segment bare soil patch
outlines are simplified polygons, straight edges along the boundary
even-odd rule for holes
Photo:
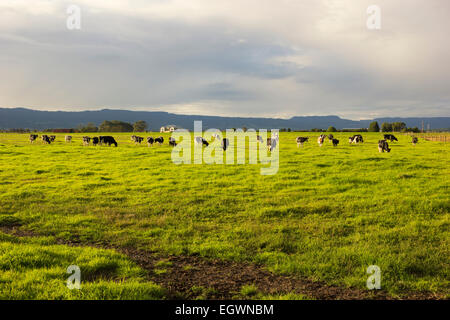
[[[76,246],[89,246],[107,249],[113,249],[124,254],[147,271],[147,279],[167,289],[170,299],[194,299],[198,297],[198,293],[195,288],[205,288],[207,292],[206,299],[226,299],[239,298],[239,293],[244,285],[254,285],[261,293],[277,295],[291,293],[301,294],[314,299],[325,300],[398,299],[412,300],[445,299],[445,295],[428,292],[410,292],[399,298],[390,296],[383,290],[370,291],[357,288],[348,288],[327,284],[321,281],[314,281],[305,277],[277,275],[266,270],[264,266],[255,264],[217,260],[194,256],[169,256],[128,247],[124,248],[78,242],[57,241],[61,244]],[[22,230],[16,226],[12,227],[0,227],[2,232],[20,237],[37,236],[34,232]]]
[[[357,288],[346,288],[328,284],[324,282],[311,280],[303,277],[278,275],[270,272],[260,265],[217,260],[212,260],[194,256],[157,256],[153,254],[131,248],[117,249],[126,255],[149,272],[149,279],[163,286],[172,294],[172,298],[178,298],[180,293],[182,298],[191,299],[197,297],[191,288],[196,287],[212,288],[207,299],[230,299],[236,296],[244,285],[254,285],[265,294],[275,294],[298,293],[314,299],[325,300],[350,300],[373,299],[381,300],[388,299],[398,299],[390,296],[383,290],[370,291]],[[423,300],[423,299],[441,299],[445,297],[427,292],[412,292],[399,299]],[[160,274],[154,272],[157,263],[163,259],[171,264],[167,272]]]

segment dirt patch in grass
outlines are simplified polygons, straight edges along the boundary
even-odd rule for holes
[[[0,232],[1,232],[12,235],[18,237],[28,237],[37,236],[35,233],[21,229],[18,225],[9,225],[7,226],[0,226]]]
[[[169,299],[194,299],[199,297],[197,288],[204,288],[208,294],[200,296],[204,299],[227,299],[240,298],[239,293],[243,286],[250,285],[254,286],[265,295],[280,295],[290,293],[302,294],[313,299],[326,300],[396,299],[415,300],[445,299],[445,295],[428,292],[410,292],[399,298],[390,296],[383,290],[370,291],[357,288],[348,288],[332,285],[319,281],[314,281],[304,277],[276,275],[266,270],[264,266],[250,263],[241,263],[211,259],[195,256],[169,256],[128,247],[125,248],[58,240],[59,244],[75,246],[90,246],[98,248],[113,249],[124,254],[146,271],[149,280],[167,289]],[[16,227],[0,227],[0,231],[17,236],[38,236],[31,232],[22,230]],[[160,271],[164,266],[164,272]]]
[[[174,298],[184,298],[189,299],[196,298],[195,292],[191,288],[202,287],[210,289],[208,299],[229,299],[239,297],[239,292],[244,285],[253,285],[264,294],[272,295],[292,293],[302,294],[314,299],[325,300],[342,299],[346,300],[371,299],[395,299],[382,290],[372,291],[355,288],[345,288],[294,276],[285,276],[273,274],[260,265],[206,259],[201,257],[189,256],[164,256],[165,260],[170,262],[171,266],[167,272],[158,274],[154,272],[155,266],[162,258],[149,253],[131,248],[117,249],[125,254],[143,268],[148,271],[150,280],[165,287]],[[445,297],[426,292],[422,293],[410,293],[400,299],[442,299]]]

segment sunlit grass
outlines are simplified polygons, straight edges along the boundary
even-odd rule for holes
[[[136,146],[131,143],[129,134],[111,134],[118,138],[119,147],[82,147],[81,135],[74,134],[74,143],[66,144],[61,134],[53,145],[29,144],[27,135],[0,134],[0,225],[16,224],[43,236],[67,240],[135,247],[170,254],[196,254],[207,257],[261,263],[274,273],[297,274],[339,285],[365,288],[367,266],[378,265],[382,271],[382,287],[392,294],[424,290],[448,293],[449,277],[449,200],[450,148],[448,144],[420,140],[418,145],[412,147],[409,136],[397,135],[399,142],[391,143],[392,153],[378,153],[377,143],[383,134],[363,133],[365,142],[360,145],[348,145],[348,133],[334,134],[341,142],[335,149],[327,139],[322,149],[317,146],[315,133],[281,133],[279,172],[273,176],[260,176],[260,165],[174,165],[171,160],[171,149],[168,145],[148,147],[144,144]],[[297,148],[295,136],[310,136],[310,141],[302,148]],[[43,282],[41,292],[47,290]]]
[[[164,289],[152,283],[145,281],[145,273],[125,257],[113,251],[90,248],[77,248],[60,245],[51,245],[42,243],[46,239],[19,239],[0,233],[0,288],[0,299],[151,299],[162,299],[165,295]],[[69,289],[65,283],[71,274],[67,272],[67,266],[76,265],[81,269],[81,289]]]

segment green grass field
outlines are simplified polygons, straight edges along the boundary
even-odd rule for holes
[[[144,270],[128,257],[113,248],[135,248],[159,256],[189,256],[262,265],[275,274],[301,276],[339,286],[366,290],[366,270],[369,265],[378,265],[382,273],[382,288],[392,297],[406,296],[419,292],[431,292],[440,297],[449,297],[450,144],[420,140],[416,146],[412,146],[410,137],[398,133],[399,142],[390,143],[391,153],[379,153],[376,147],[382,133],[362,133],[366,142],[359,145],[348,145],[348,133],[335,133],[341,144],[335,149],[328,140],[319,149],[316,133],[280,133],[280,165],[277,175],[260,176],[260,165],[174,165],[171,160],[171,150],[166,141],[163,146],[132,145],[129,134],[112,134],[119,143],[118,147],[82,147],[81,134],[74,134],[74,142],[66,144],[61,133],[53,145],[30,144],[26,134],[0,134],[0,299],[167,299],[166,288],[147,279]],[[66,267],[77,264],[82,270],[82,290],[69,290],[66,286]],[[306,298],[286,291],[275,297],[246,284],[239,293],[245,297],[253,294],[261,298]],[[304,148],[297,148],[295,136],[310,136]],[[169,263],[159,267],[160,272],[172,272]]]

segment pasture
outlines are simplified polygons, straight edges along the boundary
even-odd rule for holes
[[[341,143],[335,148],[327,138],[321,148],[316,144],[318,133],[280,133],[280,163],[278,173],[272,176],[260,175],[260,165],[176,165],[172,163],[168,134],[138,134],[145,137],[163,135],[166,139],[162,146],[133,145],[129,134],[109,133],[118,141],[118,147],[96,146],[83,147],[81,136],[95,134],[73,134],[73,143],[64,143],[64,134],[57,134],[56,142],[46,146],[40,140],[30,145],[27,134],[0,134],[0,299],[126,299],[223,298],[302,299],[317,298],[312,290],[303,291],[301,287],[263,286],[245,276],[245,272],[303,279],[327,286],[366,292],[367,266],[380,266],[382,293],[391,298],[405,298],[423,294],[436,298],[449,298],[450,144],[421,140],[413,147],[411,137],[397,133],[398,142],[389,143],[391,153],[379,153],[377,148],[381,133],[362,133],[365,143],[349,145],[348,137],[354,133],[334,133]],[[82,290],[69,290],[66,286],[66,267],[78,264],[82,273]],[[208,279],[208,271],[224,279],[239,277],[231,287]],[[296,136],[308,136],[311,140],[297,149]],[[185,275],[199,277],[185,282],[191,289],[176,282]]]

